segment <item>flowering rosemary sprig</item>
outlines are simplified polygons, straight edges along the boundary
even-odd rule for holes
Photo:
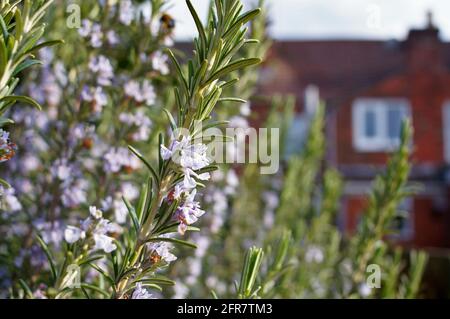
[[[386,172],[380,175],[375,179],[373,188],[366,211],[363,215],[363,219],[360,226],[360,235],[351,239],[351,254],[355,261],[355,270],[352,277],[356,284],[360,284],[364,280],[364,276],[367,265],[375,256],[379,247],[379,243],[384,237],[390,233],[393,221],[398,214],[398,206],[403,200],[416,192],[415,188],[408,184],[408,179],[411,168],[409,161],[411,153],[411,141],[413,130],[409,121],[407,121],[402,125],[401,136],[401,141],[398,151],[393,155],[388,164]]]
[[[94,2],[77,1],[83,13],[80,29],[70,29],[65,26],[66,21],[59,19],[71,1],[63,0],[61,6],[55,6],[50,22],[52,32],[71,41],[54,52],[45,51],[47,60],[42,71],[28,89],[49,106],[47,112],[38,113],[44,118],[44,125],[32,127],[37,135],[46,135],[45,144],[51,147],[51,152],[39,150],[28,150],[31,155],[39,156],[39,169],[23,172],[26,181],[35,184],[30,198],[23,202],[24,194],[17,195],[27,214],[16,214],[7,221],[16,224],[25,219],[29,231],[25,236],[17,235],[24,245],[10,255],[30,255],[31,250],[41,250],[33,238],[37,232],[43,239],[40,244],[53,258],[43,259],[36,267],[27,267],[27,258],[21,268],[10,272],[17,277],[26,279],[32,288],[48,298],[80,297],[82,290],[70,290],[73,275],[69,267],[76,266],[90,270],[82,284],[88,294],[100,296],[111,295],[91,288],[104,279],[98,267],[104,266],[105,259],[103,255],[116,249],[118,245],[113,241],[120,236],[127,238],[129,217],[122,196],[132,201],[140,194],[137,186],[144,179],[136,171],[141,163],[127,148],[128,143],[138,143],[145,153],[154,150],[155,138],[153,132],[165,129],[166,122],[160,120],[161,106],[166,104],[166,87],[170,87],[173,79],[166,54],[162,53],[162,48],[172,45],[173,21],[166,12],[168,0],[134,0]],[[92,216],[79,223],[78,218],[86,213],[90,204],[100,207],[102,213],[101,226],[91,231],[87,226]],[[37,286],[33,278],[38,278],[37,274],[52,267],[56,270]],[[28,160],[26,156],[14,160]],[[76,58],[73,57],[73,50],[77,50]],[[17,180],[19,188],[23,183]]]
[[[264,254],[263,250],[260,248],[253,247],[247,250],[241,275],[241,279],[237,290],[237,294],[239,299],[250,299],[256,297],[261,287],[255,289],[254,286],[259,273]]]
[[[211,127],[223,124],[222,122],[213,122],[211,113],[216,105],[229,99],[221,97],[224,87],[234,84],[237,80],[228,78],[230,73],[261,62],[256,58],[232,60],[243,45],[256,42],[245,38],[247,29],[245,25],[259,13],[259,9],[243,13],[243,6],[239,0],[216,0],[213,13],[205,29],[191,3],[187,1],[188,7],[198,28],[199,38],[195,40],[195,50],[193,59],[189,61],[186,74],[172,52],[166,50],[177,72],[177,81],[179,85],[175,89],[177,112],[176,116],[165,110],[172,131],[170,143],[165,146],[163,134],[160,134],[159,162],[157,167],[152,166],[140,152],[130,145],[129,148],[142,162],[148,169],[150,176],[147,184],[142,187],[137,205],[132,205],[127,198],[123,198],[129,212],[132,228],[115,241],[108,233],[113,232],[106,221],[100,216],[90,217],[78,227],[72,226],[66,230],[66,241],[73,243],[61,270],[57,272],[56,285],[57,292],[56,297],[64,297],[73,290],[70,285],[70,274],[67,270],[68,263],[74,262],[78,265],[87,265],[98,271],[108,284],[102,288],[83,285],[83,287],[114,298],[150,297],[146,287],[160,289],[160,285],[171,285],[173,281],[155,274],[158,270],[177,258],[170,252],[172,244],[195,248],[194,244],[174,237],[178,232],[181,236],[187,231],[199,230],[190,226],[194,223],[205,213],[195,199],[200,181],[209,179],[209,172],[216,169],[206,155],[206,147],[195,128],[196,122],[201,121],[204,127]],[[101,252],[110,253],[111,268],[104,270],[94,264]],[[188,133],[178,135],[179,129],[185,129]],[[98,222],[91,222],[94,217]]]
[[[165,146],[161,135],[161,148],[158,169],[153,168],[137,150],[130,146],[131,150],[143,161],[151,174],[149,185],[143,188],[140,204],[137,208],[129,207],[136,232],[135,246],[131,255],[125,262],[124,272],[115,286],[115,297],[124,298],[129,290],[134,288],[135,284],[154,272],[163,256],[159,255],[157,249],[149,250],[147,244],[151,242],[167,242],[195,247],[193,244],[173,238],[173,233],[177,231],[181,234],[188,230],[196,230],[189,226],[197,220],[204,213],[194,199],[199,181],[209,179],[209,172],[215,169],[206,156],[206,146],[196,137],[195,124],[199,121],[208,127],[220,125],[211,121],[211,114],[216,104],[227,99],[221,97],[223,88],[237,81],[226,79],[229,74],[237,70],[259,63],[259,58],[248,58],[234,61],[233,58],[243,45],[254,42],[245,38],[247,29],[244,25],[259,14],[259,8],[242,14],[243,4],[237,0],[226,1],[222,0],[215,1],[212,14],[206,28],[202,24],[191,2],[187,0],[187,4],[196,24],[199,36],[195,41],[194,58],[188,62],[188,71],[186,75],[171,50],[167,51],[177,71],[179,88],[174,88],[178,110],[177,121],[167,110],[166,114],[171,125],[173,135],[169,146]],[[175,135],[179,128],[187,129],[188,136]]]
[[[202,229],[201,233],[192,234],[192,240],[199,242],[199,250],[186,252],[187,257],[176,263],[171,264],[170,273],[176,274],[177,285],[174,289],[174,297],[178,298],[204,296],[209,294],[214,282],[225,282],[221,275],[230,273],[235,267],[237,273],[241,258],[241,254],[236,253],[237,257],[236,262],[224,256],[240,250],[227,251],[226,247],[240,247],[253,232],[262,229],[258,227],[251,229],[246,229],[245,236],[235,236],[234,230],[239,228],[232,224],[241,212],[252,224],[254,221],[249,213],[254,205],[254,194],[259,192],[257,188],[252,188],[252,196],[246,197],[243,192],[237,192],[239,184],[247,169],[247,165],[238,165],[244,168],[244,172],[238,174],[235,165],[231,163],[224,163],[210,176],[213,182],[209,183],[203,191],[200,202],[202,206],[208,213],[201,221],[199,225]],[[226,122],[228,127],[241,129],[242,133],[238,133],[233,137],[234,141],[227,144],[226,155],[240,155],[244,152],[237,145],[245,139],[245,130],[250,127],[249,120],[256,118],[257,112],[252,112],[252,101],[256,99],[257,83],[260,73],[260,68],[245,68],[232,73],[230,77],[240,79],[235,85],[224,87],[222,95],[238,97],[243,100],[233,99],[225,103],[214,111],[215,120]],[[252,58],[257,57],[265,60],[271,41],[268,36],[267,24],[268,18],[265,1],[255,1],[251,8],[262,8],[261,13],[249,23],[249,37],[258,40],[258,45],[246,45],[237,53],[239,58]],[[241,202],[245,202],[243,210],[234,209],[237,193]],[[224,228],[231,229],[225,240],[221,235]],[[214,255],[214,263],[211,262],[210,255]],[[218,295],[223,295],[222,291],[217,290]],[[235,238],[236,242],[231,242],[230,238]],[[212,9],[210,15],[214,14]],[[184,252],[180,253],[185,256]]]

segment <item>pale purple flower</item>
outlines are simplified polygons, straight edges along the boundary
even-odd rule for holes
[[[180,153],[179,164],[184,168],[195,170],[201,169],[209,165],[210,161],[207,156],[207,146],[203,144],[197,143],[199,144],[184,144],[182,148],[180,148]]]
[[[154,105],[156,100],[156,94],[154,86],[148,80],[144,80],[142,84],[141,93],[142,98],[142,102],[145,102],[146,105]]]
[[[148,290],[143,287],[141,283],[137,283],[135,290],[133,292],[131,299],[155,299],[149,292]]]
[[[90,102],[92,102],[94,106],[94,112],[98,113],[102,111],[103,106],[107,105],[108,99],[102,88],[103,87],[96,87],[92,88],[85,86],[81,94],[81,98],[85,101]]]
[[[108,236],[102,234],[94,233],[93,236],[95,243],[94,250],[102,250],[106,253],[110,253],[116,249],[117,247],[113,242],[114,239]]]
[[[5,189],[3,186],[0,186],[0,210],[8,211],[9,212],[14,212],[19,211],[22,209],[22,205],[19,201],[15,194],[15,189],[11,187]]]
[[[175,214],[175,219],[180,222],[178,229],[178,232],[183,235],[187,229],[187,226],[192,224],[196,222],[201,216],[205,214],[205,211],[200,208],[200,203],[194,200],[197,192],[195,188],[185,199],[183,203],[177,210]]]
[[[209,165],[210,161],[207,155],[207,146],[200,143],[191,144],[191,137],[186,137],[184,136],[181,141],[173,140],[169,148],[162,145],[160,150],[162,158],[165,160],[171,159],[176,163],[180,165],[184,175],[184,188],[189,189],[195,188],[197,184],[195,178],[201,180],[209,180],[211,174],[207,173],[197,174],[195,171],[203,168]]]
[[[137,81],[131,80],[125,84],[124,89],[125,94],[130,97],[134,99],[137,103],[144,103],[147,105],[153,105],[156,100],[156,93],[153,85],[148,80],[144,80],[141,85]]]
[[[65,186],[61,198],[64,207],[73,208],[78,206],[83,203],[87,201],[87,193],[88,185],[86,181],[82,180],[77,180],[76,182],[68,186]]]
[[[308,247],[305,254],[305,261],[308,263],[322,263],[324,259],[324,255],[323,251],[320,247],[313,245],[309,247]]]
[[[64,236],[64,228],[61,222],[57,220],[52,222],[42,220],[38,220],[32,223],[38,231],[45,243],[54,245],[58,247],[62,241]]]
[[[195,255],[197,258],[198,259],[202,258],[205,256],[210,245],[210,240],[208,236],[198,236],[200,237],[196,238],[197,249],[195,251]]]
[[[189,292],[189,288],[184,284],[178,281],[174,287],[174,299],[182,299],[186,298]]]
[[[128,215],[128,209],[122,199],[123,198],[116,198],[113,202],[112,204],[115,217],[115,221],[119,224],[123,224],[126,223],[126,219]]]
[[[66,158],[60,158],[62,159],[57,159],[53,164],[50,170],[53,176],[57,178],[62,181],[65,181],[72,177],[73,173],[73,169]]]
[[[103,33],[99,24],[93,24],[90,36],[91,37],[90,42],[92,46],[92,47],[97,48],[101,47],[103,43],[102,41],[103,37]]]
[[[181,196],[187,192],[187,191],[183,186],[183,184],[179,183],[174,187],[173,198],[177,200],[181,198]]]
[[[118,173],[121,169],[126,167],[131,169],[135,169],[140,168],[141,164],[137,157],[133,156],[126,148],[111,148],[104,156],[104,171],[111,173]]]
[[[172,158],[172,160],[180,165],[181,167],[196,170],[206,167],[210,162],[206,155],[207,147],[206,145],[200,143],[194,144],[191,143],[191,138],[184,136],[180,142],[176,141],[172,142],[169,149],[168,149],[161,145],[162,153],[163,157],[167,159]]]
[[[183,171],[184,174],[183,185],[186,189],[192,189],[196,187],[197,183],[196,179],[206,181],[210,179],[210,175],[211,174],[207,173],[198,174],[191,169],[189,168],[184,168]]]
[[[119,121],[130,126],[135,127],[138,129],[130,135],[133,141],[145,141],[149,138],[151,130],[152,124],[153,124],[149,117],[147,117],[142,109],[139,109],[135,114],[129,113],[121,113],[119,116]]]
[[[163,145],[160,146],[161,150],[160,149],[162,159],[165,160],[169,160],[172,156],[174,152],[177,148],[177,146],[179,143],[178,141],[174,140],[173,140],[169,148],[168,148]]]
[[[113,204],[113,198],[110,196],[108,196],[108,197],[101,201],[101,208],[103,211],[107,211],[111,209]]]
[[[245,128],[243,129],[249,128],[249,124],[246,118],[245,118],[241,116],[235,116],[229,119],[229,127],[236,128]]]
[[[90,215],[95,219],[101,219],[102,217],[102,211],[98,210],[96,206],[90,206],[89,209]]]
[[[97,23],[93,23],[93,22],[87,19],[83,19],[82,24],[78,31],[79,35],[83,37],[84,38],[90,38],[90,42],[93,48],[98,48],[102,46],[103,33],[101,29],[101,25]]]
[[[38,289],[33,292],[33,298],[36,299],[42,299],[40,300],[48,299],[48,298],[45,293],[44,289],[43,287]]]
[[[97,83],[102,86],[107,86],[111,84],[111,83],[112,78],[113,80],[114,74],[113,68],[109,60],[105,57],[106,56],[101,55],[92,57],[91,58],[88,66],[90,70],[91,71],[97,75]]]
[[[68,226],[65,231],[64,235],[65,239],[68,243],[74,243],[89,236],[89,238],[93,237],[94,243],[93,250],[102,250],[107,253],[114,251],[117,247],[114,243],[114,239],[106,235],[110,232],[114,232],[117,230],[117,226],[113,224],[108,220],[102,218],[102,212],[98,210],[94,205],[89,208],[90,216],[82,222],[80,228],[72,226]]]
[[[4,146],[4,145],[8,143],[9,139],[9,132],[7,132],[5,131],[0,128],[0,150],[2,146],[3,148]]]
[[[124,94],[136,100],[137,102],[141,97],[141,91],[140,86],[138,82],[134,80],[130,80],[132,81],[128,81],[124,86]]]
[[[277,193],[272,191],[268,191],[263,193],[263,200],[268,208],[272,210],[276,209],[278,207],[279,203],[279,197]]]
[[[76,242],[81,239],[84,239],[85,237],[85,232],[79,228],[74,226],[67,226],[67,227],[64,232],[64,239],[70,244],[72,244]]]
[[[93,24],[90,20],[84,19],[82,20],[82,24],[78,31],[79,35],[83,37],[88,37],[90,34],[92,30],[92,24]]]
[[[236,190],[239,185],[239,179],[235,171],[231,169],[230,169],[227,174],[226,177],[226,185],[224,189],[224,192],[228,195],[234,195],[236,192]]]
[[[38,157],[34,155],[28,154],[24,156],[21,161],[22,167],[24,173],[29,173],[33,171],[36,171],[41,165],[41,163]]]
[[[152,253],[156,253],[162,260],[168,263],[169,263],[176,260],[178,258],[169,251],[173,248],[171,244],[167,242],[157,242],[155,243],[151,243],[147,245],[148,250]]]
[[[163,75],[167,75],[169,72],[168,59],[167,55],[166,55],[159,51],[158,51],[153,54],[151,58],[152,64],[154,70],[159,72]]]
[[[139,190],[136,186],[129,182],[125,182],[121,184],[121,192],[123,196],[124,197],[131,201],[132,201],[138,198],[139,196]]]
[[[363,283],[359,285],[358,290],[359,294],[363,297],[368,297],[370,296],[372,292],[372,288],[371,288],[365,283]]]
[[[122,0],[120,4],[119,15],[119,19],[122,24],[129,26],[133,20],[135,16],[135,9],[131,1],[129,0]]]
[[[106,35],[109,45],[114,46],[120,43],[120,40],[117,34],[114,30],[109,30]]]
[[[246,102],[248,103],[243,103],[240,107],[240,114],[245,117],[248,117],[251,113],[251,108],[250,103]]]

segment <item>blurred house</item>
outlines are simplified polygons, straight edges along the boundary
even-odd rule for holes
[[[327,160],[341,171],[346,180],[345,193],[339,222],[343,229],[350,233],[355,230],[366,202],[366,197],[375,174],[383,168],[389,155],[398,146],[401,121],[410,116],[415,129],[413,142],[415,147],[411,180],[422,185],[421,191],[413,198],[404,202],[401,207],[409,213],[409,218],[398,222],[399,234],[397,240],[408,245],[423,247],[450,247],[450,190],[449,186],[450,176],[448,168],[450,161],[450,43],[441,42],[438,28],[434,25],[430,14],[426,28],[410,30],[408,37],[402,41],[368,41],[364,40],[338,41],[279,41],[274,44],[269,61],[261,78],[261,92],[266,95],[277,92],[293,94],[298,98],[298,114],[294,121],[288,148],[292,153],[301,146],[300,137],[305,130],[305,120],[319,95],[327,103],[327,125],[328,145]]]

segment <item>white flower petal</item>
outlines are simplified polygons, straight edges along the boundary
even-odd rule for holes
[[[84,231],[76,227],[72,226],[67,226],[66,230],[65,228],[64,236],[65,240],[70,244],[72,244],[79,240],[79,239],[84,238]]]

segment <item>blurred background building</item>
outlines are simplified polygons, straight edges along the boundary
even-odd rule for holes
[[[450,41],[450,23],[445,14],[450,8],[450,1],[430,0],[404,1],[366,1],[344,0],[337,3],[327,0],[280,0],[280,6],[269,0],[272,8],[274,43],[262,71],[259,86],[260,95],[269,97],[275,94],[290,94],[297,98],[296,112],[286,143],[284,158],[301,151],[310,120],[320,99],[327,105],[326,133],[327,137],[327,162],[341,172],[345,180],[345,191],[338,220],[341,231],[350,235],[356,230],[367,202],[367,195],[376,174],[383,170],[389,156],[399,143],[400,127],[404,118],[410,118],[415,129],[413,138],[414,148],[411,182],[419,187],[417,195],[403,202],[401,209],[407,218],[398,218],[398,233],[390,239],[404,246],[426,249],[431,258],[426,275],[427,286],[434,287],[433,295],[440,291],[444,296],[450,283],[449,265],[450,231]],[[260,118],[267,114],[267,105],[258,101],[252,106]],[[179,38],[184,39],[195,33],[195,27],[183,21],[183,34]]]
[[[404,244],[421,247],[450,247],[450,210],[447,166],[450,161],[450,43],[441,41],[438,29],[429,12],[427,24],[424,28],[411,30],[403,41],[338,40],[277,41],[274,45],[266,67],[260,89],[263,95],[275,93],[295,94],[298,98],[298,114],[294,121],[288,148],[291,152],[301,146],[298,138],[305,129],[305,115],[311,112],[308,102],[316,95],[325,101],[327,106],[327,160],[342,172],[346,182],[345,193],[339,222],[343,230],[350,233],[356,228],[366,201],[366,197],[376,173],[384,166],[389,154],[398,146],[401,123],[407,117],[411,118],[415,129],[414,138],[415,151],[413,158],[414,165],[411,180],[421,185],[419,194],[404,203],[404,210],[409,216],[405,219],[399,219],[398,226],[400,232],[396,239]]]

